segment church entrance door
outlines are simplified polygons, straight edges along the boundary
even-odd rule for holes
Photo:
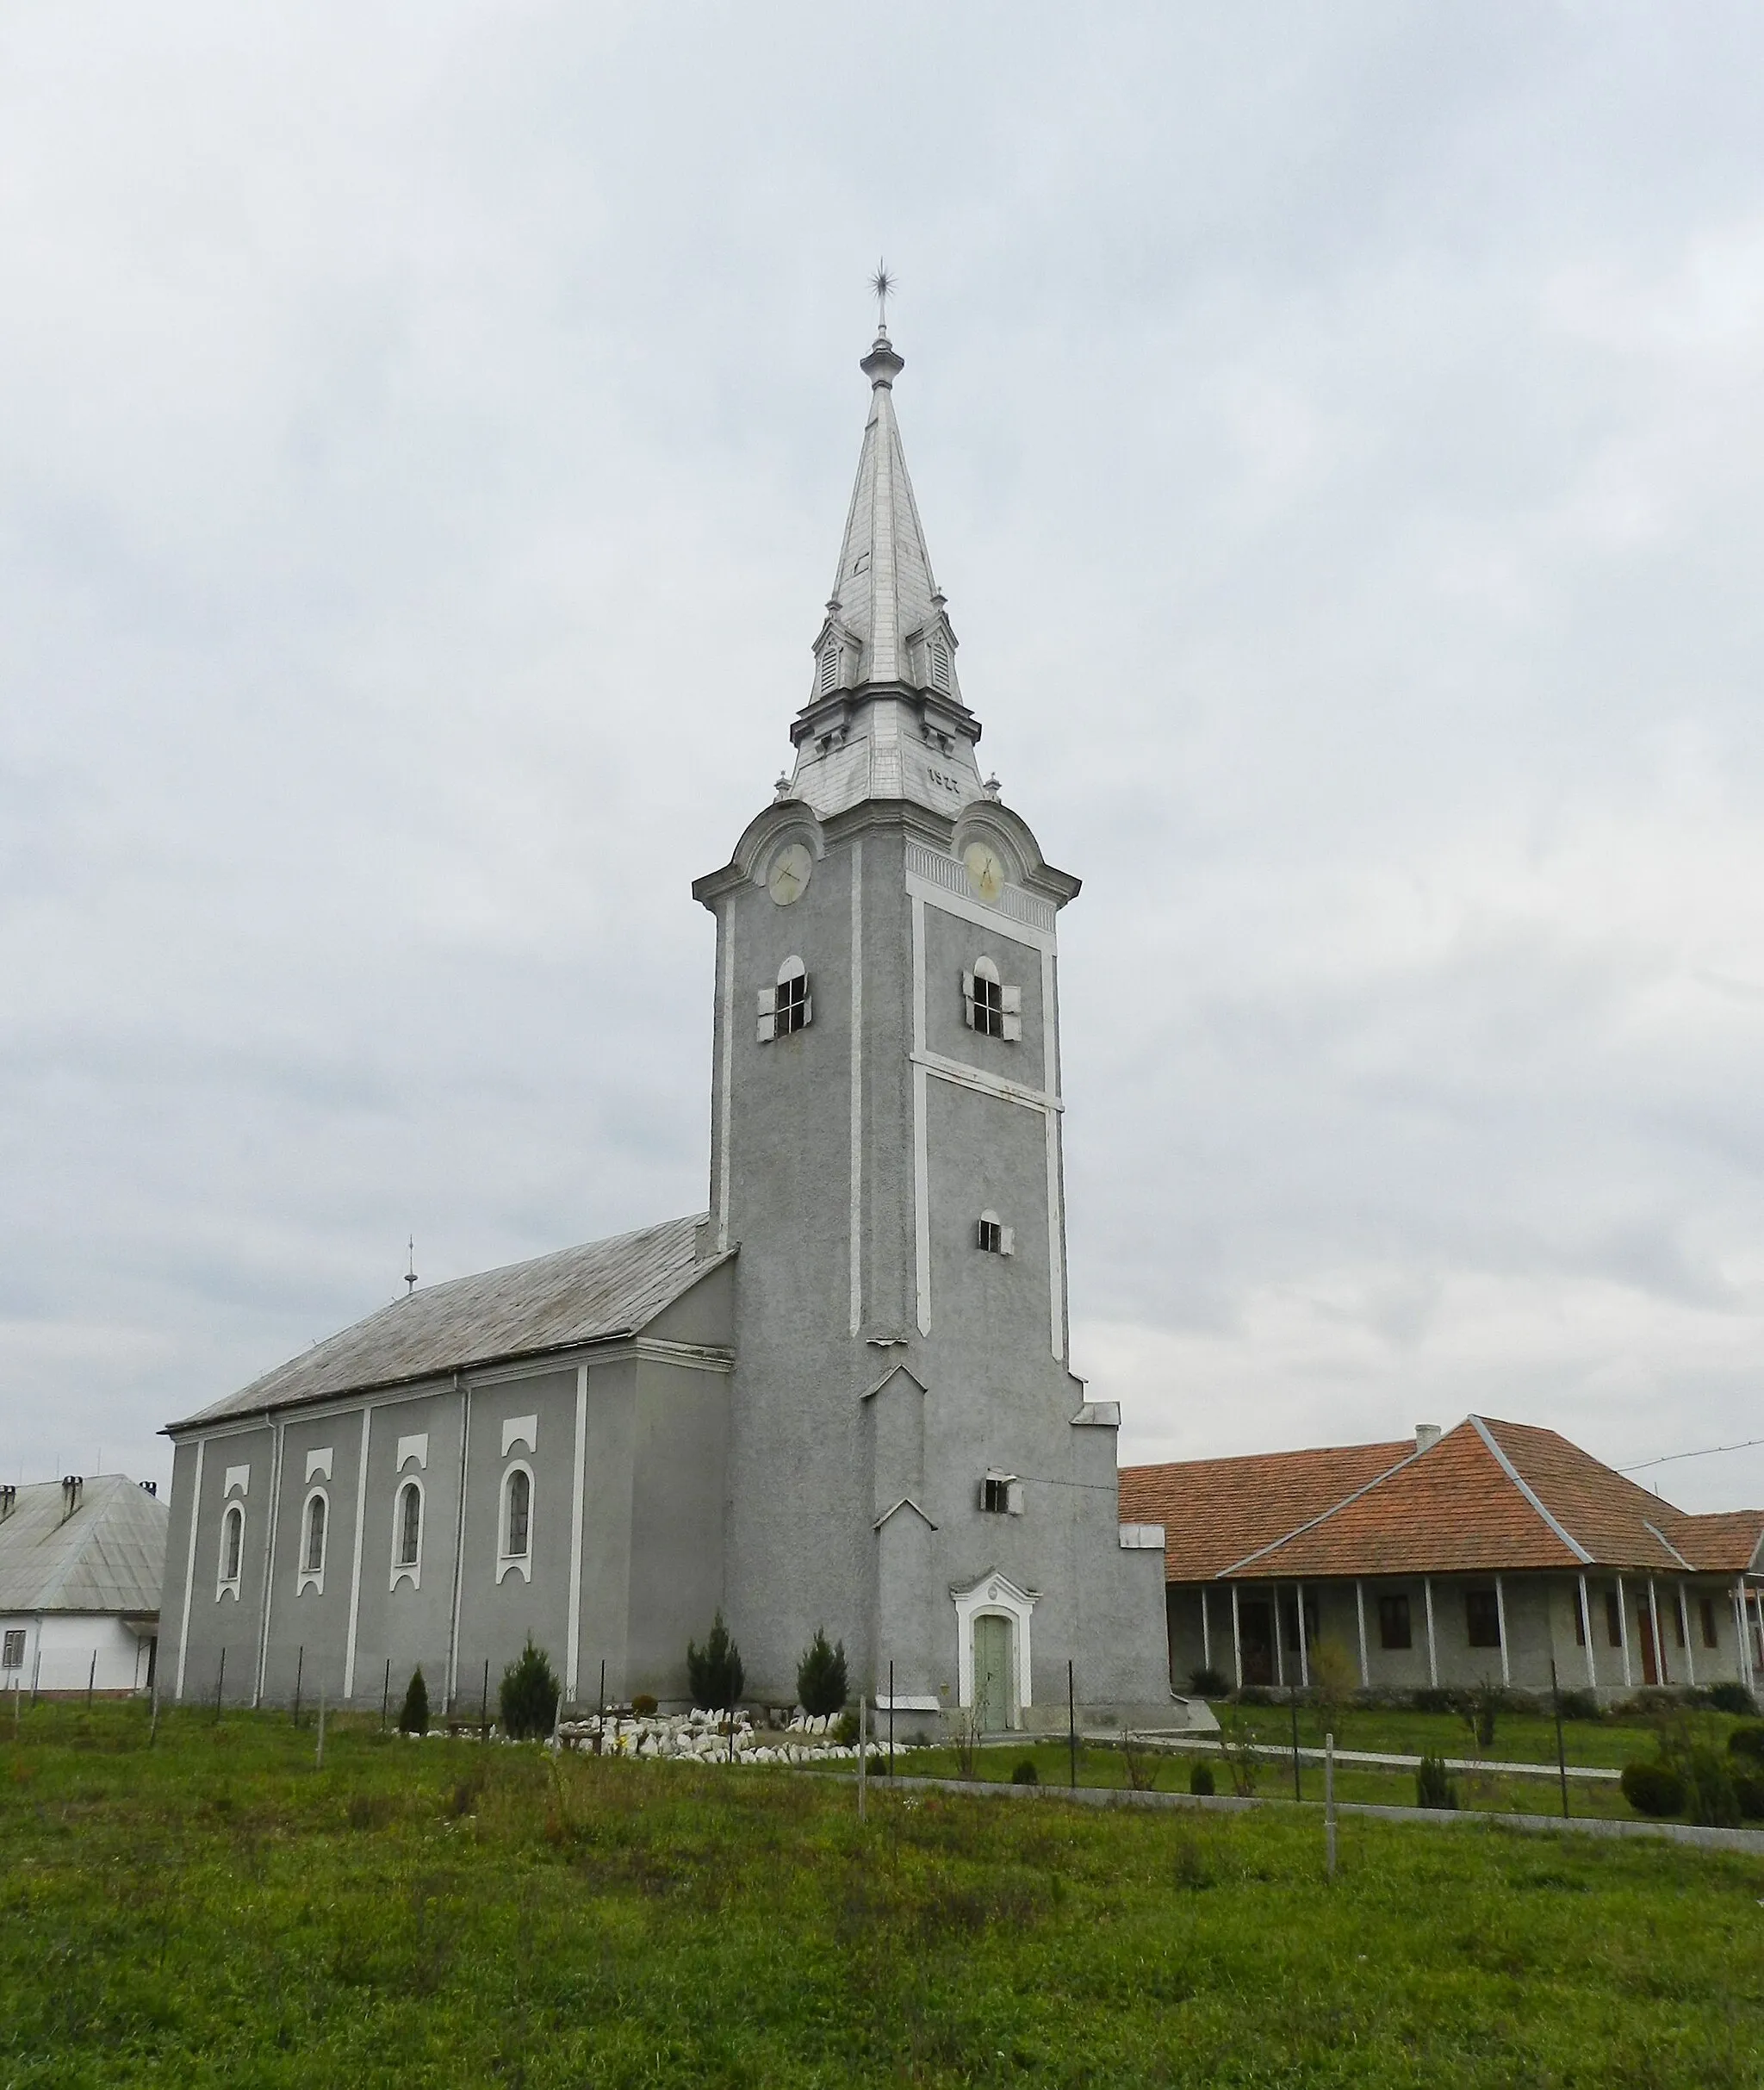
[[[996,1614],[981,1614],[973,1620],[974,1707],[982,1732],[998,1732],[1014,1726],[1014,1704],[1011,1621]]]

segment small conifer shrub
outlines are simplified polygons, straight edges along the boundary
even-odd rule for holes
[[[823,1628],[817,1628],[812,1643],[801,1657],[797,1673],[798,1701],[804,1714],[816,1718],[836,1714],[843,1708],[848,1695],[848,1667],[842,1643],[829,1647]]]
[[[1210,1766],[1203,1761],[1196,1760],[1191,1765],[1189,1785],[1190,1794],[1198,1796],[1213,1796],[1215,1789],[1214,1773]]]
[[[658,1701],[655,1696],[647,1693],[636,1693],[631,1699],[631,1709],[634,1715],[640,1718],[649,1718],[654,1716],[658,1709]]]
[[[1683,1810],[1686,1798],[1686,1781],[1680,1772],[1665,1761],[1637,1760],[1624,1767],[1621,1777],[1621,1788],[1626,1800],[1637,1813],[1656,1817],[1674,1816]]]
[[[401,1732],[407,1734],[426,1735],[430,1723],[430,1713],[426,1687],[419,1664],[413,1672],[400,1712],[398,1724]]]
[[[1764,1724],[1753,1723],[1736,1727],[1729,1735],[1727,1746],[1729,1753],[1764,1768]]]
[[[529,1637],[519,1657],[505,1670],[500,1683],[499,1701],[500,1720],[505,1733],[515,1739],[534,1739],[550,1734],[557,1710],[561,1688],[546,1654]]]
[[[1422,1807],[1449,1811],[1456,1810],[1458,1804],[1457,1789],[1448,1773],[1444,1759],[1432,1755],[1423,1755],[1417,1771],[1417,1805]]]
[[[1202,1665],[1191,1670],[1189,1680],[1189,1691],[1195,1695],[1208,1700],[1227,1696],[1229,1687],[1224,1676],[1215,1668]]]
[[[1032,1757],[1024,1757],[1014,1766],[1011,1775],[1012,1784],[1028,1786],[1039,1784],[1039,1774],[1036,1763]]]
[[[731,1711],[739,1701],[744,1683],[744,1670],[737,1645],[731,1640],[719,1608],[703,1650],[689,1641],[687,1654],[688,1676],[694,1705],[707,1710]]]
[[[1731,1714],[1751,1716],[1755,1714],[1758,1709],[1756,1701],[1742,1683],[1726,1680],[1711,1686],[1707,1695],[1709,1703],[1714,1709]]]

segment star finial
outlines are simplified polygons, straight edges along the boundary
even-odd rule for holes
[[[886,335],[886,305],[888,297],[897,288],[898,278],[887,271],[885,260],[879,260],[878,268],[869,280],[869,285],[878,300],[879,314],[879,334]]]

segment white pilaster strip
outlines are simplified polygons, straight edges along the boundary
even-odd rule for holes
[[[862,1261],[862,1180],[863,1132],[862,1085],[863,961],[861,897],[862,885],[862,842],[860,837],[853,842],[850,860],[851,898],[850,967],[851,970],[850,1042],[849,1284],[849,1333],[855,1338],[860,1331],[863,1310]]]
[[[352,1701],[356,1665],[360,1595],[364,1553],[365,1502],[370,1446],[372,1404],[364,1404],[362,1410],[356,1507],[354,1559],[348,1622],[343,1697],[345,1704]]]
[[[719,1073],[718,1162],[717,1237],[719,1253],[729,1247],[729,1210],[730,1181],[732,1054],[735,1027],[734,980],[735,911],[727,900],[718,920],[724,948],[721,1013],[723,1030]]]
[[[278,1421],[273,1428],[270,1491],[265,1537],[264,1587],[260,1614],[259,1645],[257,1655],[252,1700],[253,1706],[261,1704],[266,1669],[273,1595],[273,1567],[278,1523],[285,1425]]]
[[[194,1582],[194,1567],[196,1552],[206,1439],[198,1438],[197,1442],[187,1556],[183,1611],[180,1631],[175,1691],[177,1700],[183,1700]]]
[[[916,1322],[921,1334],[929,1334],[931,1323],[931,1267],[929,1194],[928,1077],[924,1067],[916,1064],[913,1070],[914,1156]],[[925,1050],[927,997],[925,903],[915,895],[911,903],[914,1050],[918,1054]]]
[[[1065,1351],[1064,1277],[1063,1262],[1063,1216],[1061,1210],[1059,1153],[1060,1129],[1059,1116],[1051,1110],[1045,1114],[1047,1191],[1048,1255],[1051,1352],[1055,1359],[1063,1361]]]
[[[577,1368],[574,1458],[567,1663],[565,1683],[565,1700],[573,1706],[577,1701],[579,1672],[582,1553],[585,1510],[585,1471],[588,1366],[582,1363]]]

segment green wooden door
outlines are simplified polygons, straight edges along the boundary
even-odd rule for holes
[[[981,1615],[974,1620],[974,1701],[982,1732],[995,1732],[1009,1728],[1013,1722],[1012,1658],[1012,1629],[1010,1620],[996,1615]]]

